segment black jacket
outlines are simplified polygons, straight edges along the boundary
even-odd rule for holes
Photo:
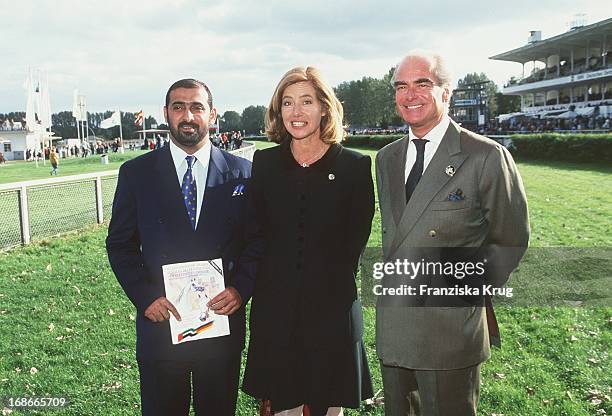
[[[239,351],[244,347],[245,325],[245,313],[244,306],[229,317],[231,335],[227,336],[172,345],[169,322],[155,323],[144,317],[144,311],[157,298],[165,295],[162,271],[163,264],[223,258],[225,285],[236,287],[246,305],[253,291],[257,252],[245,242],[245,229],[247,221],[247,199],[251,162],[212,147],[205,192],[197,229],[192,229],[184,204],[169,146],[159,149],[125,163],[120,169],[106,245],[111,266],[119,282],[137,310],[137,358],[189,360],[199,357],[211,357]],[[241,183],[247,191],[236,195],[234,191]]]
[[[255,152],[252,189],[258,220],[262,227],[265,243],[265,252],[258,270],[250,318],[251,340],[260,347],[267,344],[270,348],[287,346],[297,333],[311,344],[349,343],[361,338],[362,323],[351,322],[351,308],[357,296],[355,277],[360,255],[369,237],[374,210],[374,196],[370,158],[336,144],[332,146],[321,159],[307,168],[300,167],[292,156],[287,142],[279,146]]]

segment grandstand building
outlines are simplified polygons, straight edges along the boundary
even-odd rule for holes
[[[492,81],[485,81],[462,85],[457,88],[453,89],[453,93],[450,101],[449,111],[453,119],[464,127],[474,131],[485,128],[489,117],[488,99],[486,89],[486,85]]]
[[[531,31],[527,45],[491,57],[488,59],[516,62],[523,65],[523,73],[520,79],[513,79],[502,89],[504,95],[519,95],[521,99],[521,115],[529,116],[569,118],[579,116],[591,117],[595,116],[608,117],[612,116],[612,55],[608,56],[612,43],[612,18],[588,25],[574,24],[570,30],[562,34],[542,40],[540,31]],[[526,68],[533,68],[527,75]]]

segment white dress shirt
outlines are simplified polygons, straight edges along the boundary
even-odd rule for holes
[[[196,157],[196,161],[193,163],[192,170],[192,174],[196,181],[197,195],[196,226],[197,227],[204,195],[211,152],[211,143],[207,139],[205,145],[192,155]],[[169,143],[172,157],[177,175],[179,186],[180,188],[182,185],[183,179],[188,167],[186,159],[189,155],[181,149],[171,140]]]
[[[425,144],[423,174],[424,174],[449,126],[450,122],[450,118],[446,115],[438,125],[437,125],[423,137],[421,138],[429,141]],[[405,178],[404,182],[406,182],[413,165],[416,162],[417,152],[416,148],[412,140],[419,138],[414,135],[411,128],[409,131],[409,139],[410,141],[408,145],[405,169]]]

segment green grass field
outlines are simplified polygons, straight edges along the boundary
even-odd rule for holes
[[[88,173],[103,171],[110,171],[118,169],[123,162],[147,151],[136,150],[138,151],[127,151],[123,154],[113,153],[108,153],[109,161],[109,165],[102,165],[100,155],[95,155],[85,158],[75,158],[61,159],[59,165],[58,177]],[[51,169],[50,163],[46,161],[44,166],[42,161],[38,161],[38,168],[34,162],[16,161],[10,161],[5,164],[0,166],[0,184],[31,180],[49,178]]]
[[[139,413],[138,371],[135,359],[134,309],[123,293],[109,267],[104,247],[106,226],[93,226],[86,229],[0,254],[0,397],[28,395],[69,396],[70,406],[54,415],[126,415]],[[609,397],[611,368],[609,354],[612,341],[612,308],[609,302],[599,307],[504,307],[497,310],[503,338],[503,349],[494,349],[492,359],[484,364],[479,415],[592,415],[612,413]],[[564,247],[609,249],[611,245],[610,222],[612,211],[612,167],[558,163],[524,162],[519,164],[529,199],[532,233],[531,245],[535,247],[559,246]],[[364,308],[366,323],[365,341],[376,390],[382,388],[375,352],[374,335],[374,308]],[[257,415],[256,402],[241,393],[237,415]],[[377,210],[369,247],[380,247],[380,218]],[[565,260],[580,277],[581,259],[559,254],[559,260]],[[348,415],[383,415],[382,407],[345,412]],[[610,277],[609,262],[594,272]],[[586,283],[599,286],[609,284],[609,278]],[[537,268],[536,273],[546,273],[546,267]]]

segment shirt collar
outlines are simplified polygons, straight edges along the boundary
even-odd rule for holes
[[[444,136],[449,126],[450,122],[450,119],[446,114],[441,121],[431,130],[427,134],[421,138],[437,144],[439,144]],[[420,139],[413,134],[412,129],[409,129],[409,140],[411,141],[415,139]]]
[[[182,163],[186,163],[185,158],[189,155],[185,151],[179,148],[171,139],[169,143],[170,147],[170,150],[175,167],[176,170],[178,171]],[[196,158],[203,166],[207,165],[210,158],[211,150],[211,143],[209,139],[206,139],[205,145],[193,154]]]

